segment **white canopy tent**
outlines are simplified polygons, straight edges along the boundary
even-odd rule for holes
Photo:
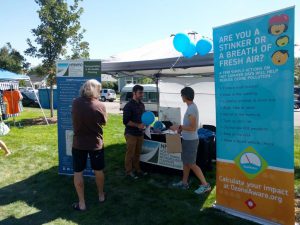
[[[182,57],[181,53],[176,51],[173,46],[173,37],[168,37],[168,38],[154,42],[132,50],[115,55],[103,60],[102,72],[112,74],[118,76],[122,76],[122,72],[126,75],[152,76],[155,74],[160,74],[160,76],[174,76],[192,74],[213,74],[213,54],[211,53],[205,56],[195,56],[189,59]],[[194,39],[196,41],[202,37],[196,34],[190,39]]]
[[[31,87],[34,89],[31,81],[29,76],[24,75],[20,75],[12,72],[0,69],[0,83],[3,82],[18,82],[22,80],[30,82]],[[48,121],[46,117],[42,107],[41,106],[39,99],[35,92],[34,92],[39,105],[45,120],[48,126]]]
[[[115,55],[103,61],[102,66],[102,72],[119,77],[124,76],[151,76],[156,77],[159,89],[159,106],[170,107],[181,107],[181,118],[187,107],[181,101],[180,91],[183,87],[188,86],[192,87],[195,91],[195,98],[194,100],[199,109],[200,119],[200,124],[206,124],[215,125],[215,101],[214,78],[214,69],[213,53],[210,53],[205,56],[199,56],[197,55],[189,59],[182,57],[180,53],[175,50],[173,46],[173,37],[168,37],[168,38],[155,42],[133,50]],[[197,40],[202,37],[199,35],[195,35],[194,39]]]

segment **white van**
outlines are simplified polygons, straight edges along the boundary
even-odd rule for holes
[[[157,88],[155,84],[143,84],[144,92],[143,102],[145,106],[145,110],[147,111],[151,111],[156,115],[158,115],[158,103],[159,99],[158,97]],[[123,109],[125,105],[132,97],[132,88],[133,88],[135,84],[128,84],[122,88],[120,98],[120,110],[124,110]]]
[[[101,95],[100,97],[101,101],[105,102],[107,99],[109,102],[113,102],[116,98],[116,92],[112,89],[102,89],[101,91]]]

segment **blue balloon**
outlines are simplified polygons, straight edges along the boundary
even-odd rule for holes
[[[147,111],[142,114],[142,118],[141,119],[143,124],[147,126],[153,123],[155,119],[155,117],[154,113],[150,111]]]
[[[167,127],[160,121],[156,121],[153,126],[154,129],[156,130],[160,130],[161,131],[165,129]]]
[[[182,53],[184,57],[189,58],[193,57],[196,53],[196,48],[195,44],[191,43],[190,43],[187,49],[183,52]]]
[[[176,34],[173,40],[173,45],[175,49],[179,52],[184,52],[188,47],[191,41],[190,40],[189,36],[187,34],[181,33],[177,33],[179,34]]]
[[[207,54],[211,51],[212,47],[212,46],[211,42],[205,39],[202,39],[198,41],[196,45],[196,50],[199,55],[203,56]]]

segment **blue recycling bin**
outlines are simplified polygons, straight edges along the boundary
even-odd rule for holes
[[[46,109],[50,109],[50,88],[41,88],[43,89],[38,89],[40,104],[41,104],[42,108]],[[53,105],[54,109],[57,109],[57,89],[53,89]]]

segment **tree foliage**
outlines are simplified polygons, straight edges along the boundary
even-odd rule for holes
[[[140,77],[142,78],[138,78],[138,83],[141,84],[151,84],[155,83],[155,82],[154,78],[150,77]]]
[[[28,75],[35,75],[39,77],[43,77],[48,75],[48,74],[44,67],[40,64],[40,65],[30,68],[29,72],[28,70]]]
[[[118,82],[112,81],[105,81],[101,82],[102,84],[102,88],[105,89],[112,89],[116,91],[117,93],[118,89]]]
[[[35,37],[34,41],[36,45],[34,45],[30,39],[26,39],[29,46],[25,53],[30,56],[40,58],[42,59],[43,72],[47,72],[47,81],[51,88],[50,100],[51,116],[53,118],[53,91],[52,87],[55,82],[55,65],[56,61],[67,54],[67,50],[68,44],[76,44],[80,47],[82,41],[84,30],[81,30],[80,20],[79,19],[83,12],[83,8],[79,6],[79,2],[83,0],[73,0],[71,5],[67,4],[72,0],[34,0],[40,7],[37,12],[40,20],[40,25],[36,28],[31,30],[34,37]],[[88,47],[88,45],[83,43],[83,46]],[[79,48],[73,46],[76,50]],[[79,50],[79,56],[81,53]]]
[[[52,84],[55,82],[55,62],[59,59],[67,54],[67,45],[77,44],[71,48],[76,49],[75,57],[79,56],[80,58],[82,52],[77,48],[83,45],[84,51],[84,55],[88,55],[88,43],[82,41],[84,30],[81,30],[80,17],[83,12],[83,8],[78,6],[81,0],[74,0],[72,5],[68,5],[67,1],[63,0],[34,0],[41,7],[37,12],[41,22],[36,29],[32,29],[32,33],[35,38],[34,40],[36,44],[35,46],[30,39],[26,39],[29,46],[25,53],[30,56],[40,58],[42,59],[42,66],[49,75],[48,78]]]
[[[25,73],[29,67],[30,64],[29,64],[21,53],[12,47],[10,43],[9,42],[0,49],[0,68],[6,70],[20,74],[21,73]]]
[[[70,44],[71,46],[72,55],[67,56],[68,59],[89,59],[89,43],[85,41],[82,41],[83,37],[83,33],[86,31],[84,29],[83,32],[71,38]]]

